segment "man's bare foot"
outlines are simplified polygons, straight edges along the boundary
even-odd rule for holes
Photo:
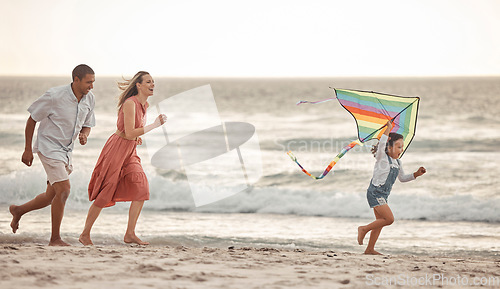
[[[365,250],[364,254],[369,255],[383,255],[383,254],[378,252],[374,250],[367,250],[369,249]]]
[[[363,226],[359,226],[358,229],[358,243],[359,245],[363,245],[363,242],[364,238],[368,231],[365,230]]]
[[[134,234],[126,234],[124,238],[124,242],[128,244],[133,243],[140,245],[149,245],[149,242],[146,242],[141,240]]]
[[[92,246],[94,245],[89,235],[85,235],[81,234],[79,238],[80,243],[81,243],[85,246],[90,246],[88,245]]]
[[[16,233],[19,227],[19,222],[22,215],[18,212],[18,206],[14,205],[10,205],[9,210],[13,217],[10,225],[13,233]]]
[[[71,245],[65,242],[61,240],[63,239],[58,238],[60,239],[53,240],[51,239],[49,243],[49,246],[69,246]]]

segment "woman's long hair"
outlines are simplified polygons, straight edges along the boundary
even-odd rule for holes
[[[139,71],[139,72],[135,74],[133,78],[129,80],[124,79],[124,82],[118,82],[118,86],[120,90],[123,90],[119,97],[118,104],[118,110],[120,110],[125,101],[132,96],[139,94],[137,88],[136,84],[138,83],[142,83],[144,74],[145,75],[149,75],[149,73],[145,71]]]

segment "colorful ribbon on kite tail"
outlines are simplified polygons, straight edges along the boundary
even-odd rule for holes
[[[298,165],[305,174],[317,180],[325,177],[342,157],[351,149],[355,146],[358,145],[364,145],[358,140],[354,140],[356,141],[353,141],[342,149],[340,153],[336,156],[321,175],[317,177],[308,172],[297,160],[297,159],[290,150],[287,153],[292,160],[293,161]],[[303,104],[305,103],[314,104],[318,104],[330,101],[336,99],[336,97],[332,98],[330,98],[318,101],[313,102],[311,101],[300,101],[295,104],[297,105]]]
[[[290,150],[287,153],[292,160],[293,161],[300,167],[305,174],[311,177],[316,180],[324,178],[331,170],[340,159],[341,158],[350,150],[355,146],[358,145],[364,145],[358,140],[354,140],[356,141],[353,141],[342,149],[341,151],[327,167],[323,173],[321,175],[317,177],[313,175],[303,168],[301,164],[297,161],[297,159]]]

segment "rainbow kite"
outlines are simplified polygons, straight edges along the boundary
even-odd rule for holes
[[[321,179],[325,177],[339,160],[343,156],[356,145],[362,145],[366,142],[375,138],[380,140],[389,119],[393,122],[393,127],[391,131],[403,135],[404,143],[402,156],[414,137],[419,103],[419,97],[406,97],[366,91],[338,89],[334,89],[336,96],[337,97],[315,102],[303,101],[299,101],[297,105],[304,103],[317,104],[337,99],[344,108],[349,111],[356,121],[358,132],[358,139],[345,146],[341,151],[327,167],[323,173],[318,177],[314,176],[302,167],[290,150],[287,153],[290,157],[302,170],[306,174],[315,179]]]

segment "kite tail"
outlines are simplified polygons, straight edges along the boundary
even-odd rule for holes
[[[311,177],[316,180],[323,179],[331,170],[340,159],[341,158],[350,150],[355,146],[358,145],[362,145],[362,143],[358,140],[354,140],[356,141],[353,141],[342,149],[341,151],[327,167],[323,173],[319,176],[317,177],[308,172],[298,161],[291,151],[286,152],[292,160],[293,161],[298,165],[305,174]]]

